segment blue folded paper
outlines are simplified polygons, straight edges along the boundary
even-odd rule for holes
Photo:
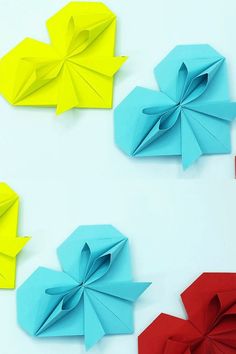
[[[80,226],[58,249],[58,255],[62,270],[61,272],[39,267],[24,284],[17,290],[17,310],[19,324],[29,335],[41,337],[66,336],[84,336],[87,350],[94,345],[104,336],[108,334],[132,334],[134,329],[133,320],[133,304],[151,283],[133,282],[131,268],[128,239],[113,227],[109,225],[98,225],[96,226]]]
[[[177,155],[181,155],[184,169],[190,166],[203,154],[222,154],[231,152],[230,131],[230,123],[236,116],[236,102],[231,102],[229,97],[226,62],[225,58],[208,45],[184,45],[175,47],[155,69],[155,76],[160,88],[160,92],[140,87],[136,87],[115,110],[115,140],[120,149],[130,156],[137,157]]]

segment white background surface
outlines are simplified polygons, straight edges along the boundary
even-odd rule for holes
[[[236,190],[233,155],[206,157],[186,172],[182,172],[180,160],[176,158],[130,160],[115,147],[113,141],[113,119],[112,110],[73,110],[57,118],[54,109],[12,107],[0,97],[0,180],[7,182],[21,197],[19,235],[32,235],[32,240],[19,257],[17,282],[18,286],[40,265],[59,269],[55,249],[80,224],[111,223],[130,238],[135,280],[154,282],[137,304],[135,312],[135,334],[131,336],[120,336],[106,337],[98,346],[91,350],[90,354],[137,354],[136,336],[161,312],[167,312],[184,317],[179,295],[202,271],[236,271],[235,230],[235,210]],[[232,98],[236,99],[236,58],[235,21],[236,5],[235,0],[125,0],[105,0],[105,3],[118,15],[117,54],[129,56],[129,60],[117,75],[115,88],[114,107],[136,85],[156,88],[152,69],[176,44],[209,43],[228,58],[229,76]],[[66,4],[67,0],[0,0],[0,57],[27,36],[47,42],[48,37],[44,21]],[[28,336],[17,326],[15,311],[15,291],[0,291],[0,354],[84,354],[83,341],[77,338],[59,339],[35,339]],[[236,124],[232,130],[233,153],[235,153]]]

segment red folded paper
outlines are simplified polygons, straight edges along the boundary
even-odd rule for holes
[[[236,273],[203,273],[181,296],[182,300],[188,316],[188,320],[178,318],[165,314],[161,314],[139,337],[139,354],[229,354],[236,353]]]

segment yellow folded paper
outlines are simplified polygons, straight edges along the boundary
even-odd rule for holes
[[[28,237],[17,237],[18,216],[19,202],[19,198],[17,194],[12,190],[4,183],[0,183],[0,288],[15,288],[16,261],[16,257],[23,248],[30,238]]]
[[[116,24],[116,17],[103,3],[71,2],[46,22],[51,44],[46,44],[30,38],[24,40],[0,60],[0,92],[11,104],[23,106],[57,106],[57,115],[74,107],[89,108],[111,108],[113,93],[113,77],[127,58],[114,56]]]

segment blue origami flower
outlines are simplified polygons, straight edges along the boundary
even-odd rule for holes
[[[175,47],[155,69],[155,76],[160,88],[160,92],[140,87],[136,87],[115,110],[115,140],[117,144],[126,154],[137,157],[169,155],[181,155],[184,169],[188,167],[196,161],[202,154],[217,154],[230,153],[231,149],[230,136],[230,123],[236,116],[236,102],[230,102],[225,58],[208,45],[188,45]]]
[[[83,226],[78,228],[58,249],[59,260],[63,271],[59,272],[45,268],[39,268],[32,275],[19,289],[17,293],[17,307],[19,324],[28,333],[33,336],[45,337],[62,336],[85,336],[86,350],[94,345],[104,336],[108,334],[124,334],[133,333],[133,304],[150,284],[133,282],[132,278],[128,240],[112,226],[106,225],[99,226]]]

